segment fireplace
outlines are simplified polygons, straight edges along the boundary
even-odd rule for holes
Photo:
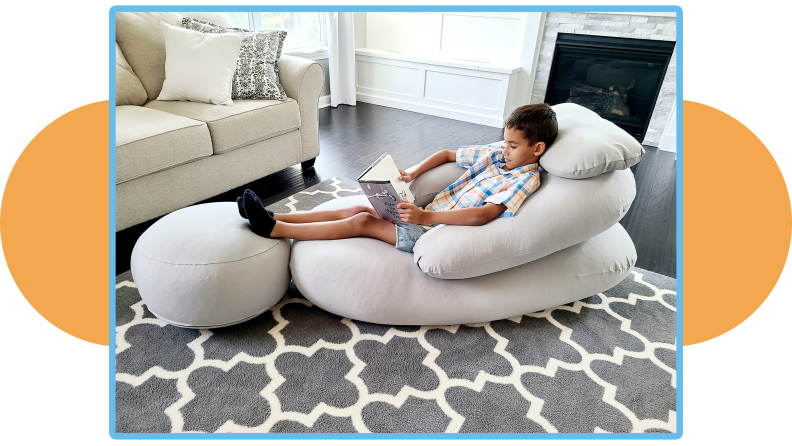
[[[575,103],[594,111],[634,136],[639,142],[644,140],[676,42],[667,41],[565,33],[558,32],[544,101],[552,105],[568,102]]]

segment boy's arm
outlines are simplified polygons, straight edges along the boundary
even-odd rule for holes
[[[398,205],[401,220],[406,223],[430,225],[430,224],[473,225],[482,225],[496,218],[506,210],[507,206],[503,204],[488,203],[483,206],[478,207],[441,211],[425,211],[408,202],[404,201]]]
[[[431,169],[447,162],[456,162],[456,150],[440,150],[427,158],[416,166],[411,167],[406,170],[398,169],[401,175],[399,179],[406,182],[409,182],[413,180],[423,173]]]

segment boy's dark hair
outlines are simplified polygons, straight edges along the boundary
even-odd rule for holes
[[[506,120],[503,128],[516,129],[522,131],[530,145],[534,145],[538,142],[544,142],[548,149],[554,141],[557,135],[558,127],[555,113],[549,104],[544,103],[542,104],[536,104],[526,105],[516,108]]]

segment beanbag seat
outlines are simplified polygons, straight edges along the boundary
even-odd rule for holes
[[[522,265],[478,277],[456,280],[439,279],[425,274],[415,263],[412,255],[379,240],[360,237],[338,240],[316,241],[294,241],[290,266],[293,280],[303,296],[321,308],[335,314],[366,322],[400,325],[442,325],[472,323],[508,318],[571,302],[611,288],[624,279],[638,259],[632,241],[622,226],[617,224],[604,232],[583,242]],[[365,204],[369,201],[362,195],[331,200],[315,208],[319,210]]]
[[[235,324],[255,317],[268,309],[282,298],[290,284],[289,259],[291,246],[289,240],[261,238],[252,232],[246,220],[239,216],[236,203],[223,202],[195,205],[172,212],[156,222],[143,233],[134,246],[131,258],[131,272],[142,299],[153,314],[169,324],[190,328],[215,328]]]

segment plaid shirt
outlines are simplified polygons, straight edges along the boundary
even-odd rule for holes
[[[511,217],[527,197],[538,189],[540,182],[538,164],[534,163],[510,170],[505,170],[505,160],[503,154],[505,142],[476,146],[462,146],[457,150],[456,161],[458,166],[468,168],[464,175],[435,197],[425,210],[436,211],[466,208],[482,206],[487,203],[504,204],[508,208],[498,217]]]

